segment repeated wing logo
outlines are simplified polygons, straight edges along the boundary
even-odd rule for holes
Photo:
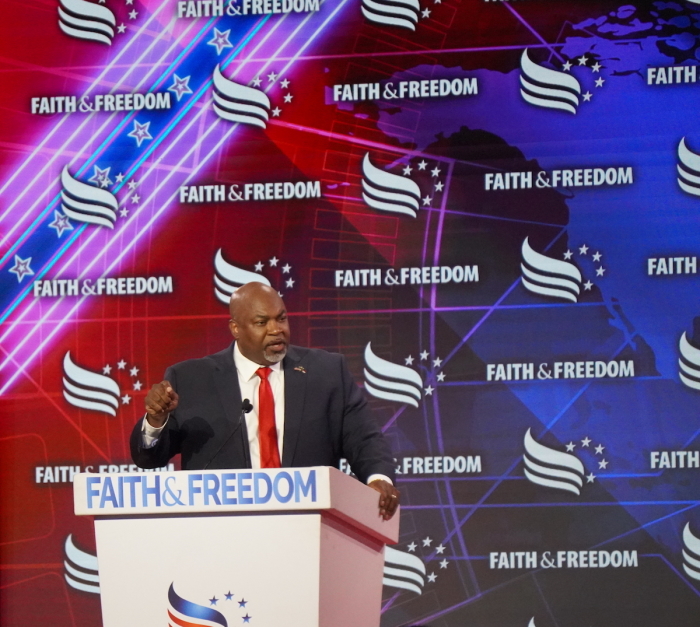
[[[683,542],[684,548],[682,552],[683,556],[683,566],[684,570],[688,576],[695,580],[700,581],[700,539],[691,532],[689,523],[687,523],[683,531]]]
[[[107,376],[82,368],[73,362],[69,351],[64,355],[63,366],[64,373],[63,382],[63,395],[67,402],[76,407],[108,414],[115,417],[119,402],[120,389],[116,381]]]
[[[231,264],[224,259],[222,253],[222,249],[218,249],[214,261],[215,271],[214,278],[215,286],[214,291],[218,300],[227,305],[228,305],[232,294],[240,287],[247,283],[256,281],[269,286],[270,282],[267,278],[260,274],[239,268]]]
[[[77,548],[73,541],[72,534],[69,534],[66,539],[64,547],[65,555],[64,563],[65,571],[64,576],[67,583],[73,588],[85,592],[96,594],[100,594],[98,566],[98,561],[96,556]]]
[[[383,583],[384,586],[412,591],[421,596],[425,583],[426,569],[424,563],[418,556],[397,550],[387,546],[385,548],[385,561]]]
[[[581,288],[582,276],[578,268],[572,263],[551,258],[534,251],[529,244],[529,238],[525,238],[522,247],[521,279],[524,287],[529,291],[536,294],[569,301],[576,303],[580,294]]]
[[[679,365],[679,376],[682,382],[687,386],[696,390],[700,390],[700,350],[694,346],[688,341],[685,331],[680,338],[679,347],[680,352]]]
[[[361,10],[366,19],[373,23],[404,28],[415,31],[419,16],[420,10],[420,5],[418,0],[362,0],[362,5]]]
[[[364,157],[362,166],[363,172],[362,186],[363,190],[362,196],[365,203],[375,210],[405,214],[415,218],[419,209],[420,193],[420,188],[414,181],[398,175],[381,170],[372,164],[368,152]]]
[[[269,116],[271,104],[267,95],[261,90],[237,83],[224,77],[217,64],[214,70],[213,77],[214,90],[213,95],[213,109],[219,117],[225,120],[259,127],[265,129]]]
[[[99,42],[110,45],[115,34],[116,21],[113,12],[106,7],[84,0],[61,0],[58,8],[59,20],[59,27],[65,34],[75,38]]]
[[[520,93],[525,101],[535,106],[561,110],[576,114],[580,103],[581,87],[579,81],[573,76],[567,73],[543,67],[533,62],[528,55],[528,49],[525,49],[521,57]]]
[[[194,603],[179,596],[174,589],[174,583],[171,583],[168,592],[168,627],[214,627],[218,626],[223,627],[228,627],[227,621],[224,615],[215,609]]]
[[[684,136],[681,140],[678,146],[678,157],[679,161],[677,168],[679,175],[677,181],[682,190],[691,195],[700,196],[700,154],[693,152],[688,148]]]
[[[417,408],[421,397],[423,383],[419,374],[414,370],[405,366],[396,364],[381,358],[374,354],[371,348],[371,341],[365,348],[364,356],[365,366],[364,370],[365,382],[365,388],[369,394],[375,397],[386,400],[409,404]]]
[[[61,197],[62,207],[65,215],[76,221],[102,226],[113,229],[117,218],[118,202],[115,196],[110,192],[79,181],[71,175],[66,164],[61,175],[62,190]]]
[[[534,620],[534,618],[533,616],[528,624],[528,627],[536,627]]]
[[[571,492],[578,496],[583,485],[585,470],[580,460],[571,454],[561,452],[538,443],[534,440],[531,434],[531,429],[528,429],[525,435],[524,442],[525,453],[523,460],[525,464],[524,471],[526,478],[535,484],[560,490]]]

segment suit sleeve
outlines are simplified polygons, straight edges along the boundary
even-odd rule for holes
[[[373,474],[382,474],[388,477],[395,483],[395,466],[392,454],[388,443],[373,417],[368,404],[361,390],[354,382],[348,368],[344,357],[341,357],[341,374],[344,398],[342,444],[343,448],[343,455],[347,458],[352,470],[363,483]]]
[[[132,431],[130,439],[130,447],[132,459],[138,467],[148,469],[165,467],[172,457],[180,453],[180,435],[177,417],[177,410],[171,413],[163,430],[157,442],[153,447],[147,448],[143,446],[142,428],[143,418],[139,419]],[[169,382],[177,392],[177,378],[174,368],[168,368],[163,378]]]

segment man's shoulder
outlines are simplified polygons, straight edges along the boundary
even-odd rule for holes
[[[290,357],[294,360],[303,363],[314,362],[335,363],[341,361],[343,358],[341,354],[322,349],[302,347],[293,345],[290,345]]]
[[[214,354],[201,357],[188,359],[174,364],[168,368],[180,372],[200,371],[203,369],[218,369],[229,366],[233,366],[232,346],[230,346]]]

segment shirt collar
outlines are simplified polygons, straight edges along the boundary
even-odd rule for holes
[[[238,372],[244,381],[249,381],[256,375],[256,371],[262,366],[244,356],[241,352],[236,341],[234,345],[233,357],[235,365]],[[269,364],[270,369],[275,372],[279,372],[281,369],[281,362],[273,364]]]

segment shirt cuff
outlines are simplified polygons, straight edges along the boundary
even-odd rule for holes
[[[151,426],[145,415],[143,419],[141,431],[142,433],[142,444],[143,448],[153,448],[157,443],[160,435],[168,421],[169,415],[168,417],[162,426],[158,428]]]
[[[393,484],[392,480],[388,477],[382,474],[371,474],[367,480],[368,485],[374,481],[378,480],[382,480],[387,482],[388,483],[393,486]]]

